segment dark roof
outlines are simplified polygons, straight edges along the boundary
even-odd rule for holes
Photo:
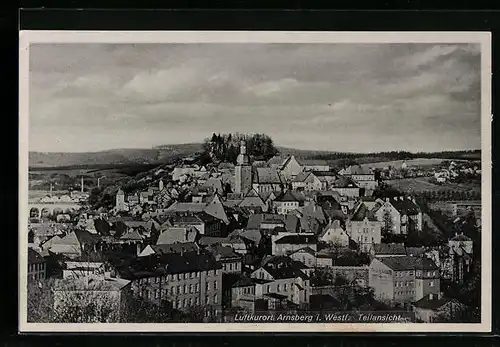
[[[377,221],[376,217],[372,211],[370,211],[364,203],[361,203],[351,218],[352,221],[362,221],[366,218],[371,221]]]
[[[274,242],[277,244],[315,244],[317,240],[315,236],[313,235],[293,234],[295,235],[290,235],[284,236]]]
[[[256,282],[255,279],[246,277],[241,277],[239,280],[232,285],[233,288],[238,287],[244,287],[251,286],[255,285]]]
[[[332,187],[341,188],[358,188],[357,184],[350,178],[348,177],[343,176],[339,176],[339,178],[331,184]]]
[[[413,215],[417,214],[421,211],[420,210],[419,206],[414,203],[411,199],[402,197],[398,197],[394,198],[389,200],[389,201],[395,209],[399,212],[403,214],[409,215]]]
[[[254,214],[250,215],[248,220],[246,229],[257,230],[261,229],[261,224],[266,223],[274,223],[278,224],[282,223],[288,232],[296,232],[299,225],[299,218],[293,215],[289,215],[271,214],[263,213],[261,214]]]
[[[230,258],[236,258],[240,259],[242,258],[240,254],[236,253],[233,249],[233,248],[227,246],[223,246],[219,244],[215,244],[208,247],[208,251],[209,251],[215,256],[217,260],[222,260]]]
[[[289,190],[276,197],[275,201],[282,202],[298,202],[303,201],[306,199],[304,197],[290,190]]]
[[[416,270],[434,270],[438,269],[435,263],[431,259],[425,258],[420,258],[409,256],[404,256],[400,257],[393,257],[379,258],[379,260],[393,270],[397,271]]]
[[[280,177],[278,171],[272,168],[263,167],[256,167],[258,168],[254,168],[254,177],[253,181],[256,183],[263,184],[281,184],[282,182]]]
[[[299,249],[292,253],[293,254],[297,253],[302,252],[308,253],[314,256],[315,256],[316,252],[311,248],[307,246],[308,247],[304,247]]]
[[[35,264],[42,263],[44,262],[44,258],[37,252],[31,248],[28,248],[28,264]]]
[[[162,276],[170,274],[193,272],[220,269],[221,265],[216,260],[214,256],[208,252],[202,251],[198,254],[197,252],[186,252],[182,254],[176,253],[170,253],[159,255],[153,255],[141,257],[132,260],[118,269],[122,277],[128,279],[133,279]]]
[[[374,250],[376,255],[406,255],[406,250],[404,244],[400,243],[391,243],[389,244],[382,243],[378,244],[374,244]]]
[[[453,301],[458,303],[458,301],[454,299],[441,297],[441,298],[436,297],[436,295],[433,295],[433,299],[430,299],[430,295],[428,295],[413,303],[415,307],[423,309],[437,310],[445,305],[450,302]]]
[[[267,260],[262,267],[265,270],[275,279],[295,278],[300,277],[305,278],[309,277],[301,270],[305,267],[302,263],[294,261],[290,258],[285,256],[275,256],[268,259]]]
[[[455,235],[452,239],[451,237],[450,241],[471,241],[472,239],[463,234],[459,234]]]
[[[75,235],[80,243],[81,245],[88,244],[93,245],[97,243],[99,241],[100,237],[87,231],[83,230],[74,230]]]
[[[174,253],[189,252],[193,252],[198,250],[199,248],[195,242],[186,242],[182,243],[166,244],[151,245],[151,247],[156,253],[161,254]]]

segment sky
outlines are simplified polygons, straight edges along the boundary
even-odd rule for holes
[[[84,152],[123,148],[150,148],[155,145],[200,142],[215,132],[264,133],[272,137],[276,145],[300,149],[363,152],[406,150],[414,152],[471,149],[480,149],[480,47],[474,44],[348,44],[344,43],[288,44],[203,43],[199,44],[33,44],[30,48],[30,151],[53,152]]]

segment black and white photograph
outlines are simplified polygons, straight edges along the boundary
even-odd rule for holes
[[[20,331],[247,332],[275,331],[358,332],[488,332],[491,328],[491,54],[489,32],[63,32],[24,31],[20,35],[20,216],[19,245]]]

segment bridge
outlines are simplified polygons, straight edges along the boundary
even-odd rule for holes
[[[36,217],[40,218],[44,215],[49,215],[66,213],[76,211],[81,208],[81,204],[74,202],[43,202],[39,201],[29,201],[28,204],[30,211],[30,217],[34,217],[36,212]]]

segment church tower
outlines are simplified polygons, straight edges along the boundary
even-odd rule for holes
[[[250,164],[249,157],[246,152],[246,141],[242,139],[240,146],[240,153],[237,158],[237,164],[235,168],[235,193],[241,193],[245,194],[249,192],[252,188],[252,168]]]
[[[125,194],[122,189],[119,189],[116,195],[116,208],[118,211],[122,211],[126,209],[125,206]]]

